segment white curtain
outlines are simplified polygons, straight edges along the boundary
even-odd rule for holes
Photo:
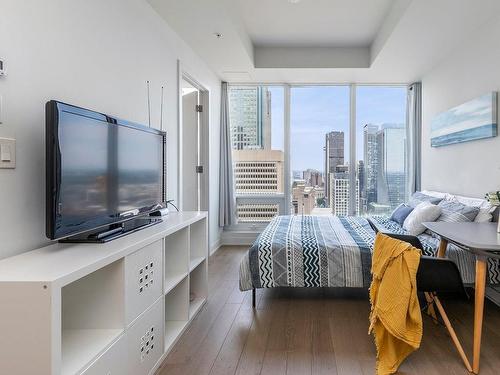
[[[408,180],[407,187],[407,192],[408,196],[417,191],[421,190],[421,145],[422,139],[421,135],[422,131],[422,87],[420,82],[417,82],[410,85],[408,89],[407,102],[407,145],[408,149],[407,156],[407,176]]]
[[[232,155],[231,143],[229,109],[228,88],[227,82],[222,82],[221,93],[221,112],[220,116],[221,126],[220,155],[220,166],[219,175],[220,179],[219,200],[219,226],[224,227],[236,224],[236,206],[234,190]]]

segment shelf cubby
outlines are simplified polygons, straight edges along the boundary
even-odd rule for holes
[[[164,255],[165,274],[164,275],[164,292],[167,293],[179,284],[187,275],[189,271],[189,244],[190,238],[189,231],[190,227],[186,227],[170,235],[165,238]]]
[[[194,223],[190,225],[190,271],[196,268],[202,261],[206,259],[208,254],[207,237],[207,232],[206,219],[204,219]]]
[[[198,266],[192,270],[190,274],[189,293],[189,318],[191,319],[198,311],[201,307],[206,301],[208,293],[208,287],[206,282],[207,274],[207,261],[205,258]]]
[[[168,350],[174,343],[187,324],[189,319],[189,279],[187,276],[169,292],[165,296],[165,350]]]
[[[74,374],[82,369],[98,355],[108,348],[124,331],[124,313],[125,309],[124,286],[124,260],[121,259],[63,287],[61,291],[61,316],[62,320],[61,343],[61,374]]]

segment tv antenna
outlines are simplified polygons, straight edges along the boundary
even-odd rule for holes
[[[148,80],[146,81],[147,87],[147,97],[148,115],[148,126],[151,127],[151,111],[150,94],[150,81]]]
[[[161,93],[160,110],[160,130],[163,130],[163,124],[162,126],[163,120],[163,111],[164,93],[164,87],[162,84],[161,89]]]

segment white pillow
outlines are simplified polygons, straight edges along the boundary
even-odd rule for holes
[[[495,209],[495,206],[492,206],[487,200],[479,198],[474,198],[456,195],[441,192],[425,190],[421,192],[430,196],[437,197],[452,201],[455,200],[467,206],[479,207],[480,211],[474,220],[474,222],[491,222],[493,217],[492,214]]]
[[[479,212],[473,222],[490,222],[493,218],[492,213],[495,209],[495,206],[491,205],[486,199],[468,197],[456,195],[449,195],[444,199],[449,200],[454,200],[459,202],[465,205],[479,208]]]
[[[432,222],[438,219],[441,214],[441,207],[438,206],[426,201],[418,204],[405,220],[403,224],[403,228],[410,234],[416,236],[424,232],[427,229],[421,224],[424,222]]]

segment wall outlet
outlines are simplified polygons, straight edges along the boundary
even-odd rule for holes
[[[14,169],[16,165],[16,140],[8,138],[0,138],[0,169]]]

